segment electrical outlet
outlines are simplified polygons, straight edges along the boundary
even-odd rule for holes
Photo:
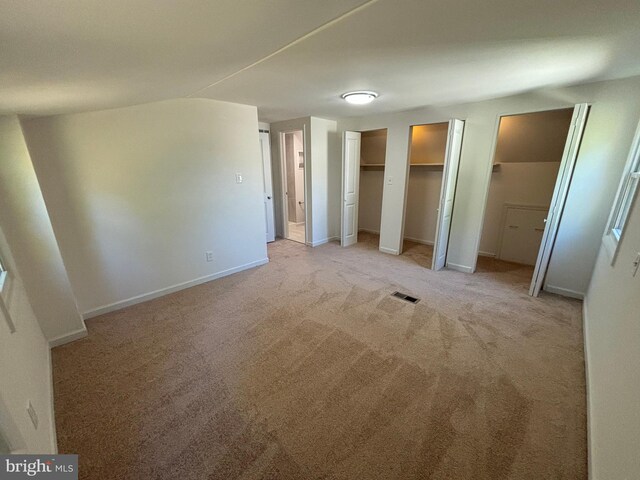
[[[387,176],[387,185],[393,185],[393,179],[390,175],[388,178]]]
[[[208,262],[212,262],[214,258],[213,256],[213,252],[211,251],[206,251],[205,253],[206,257],[206,261]]]
[[[28,403],[27,412],[35,429],[39,428],[38,427],[38,416],[36,411],[31,402],[30,400]]]

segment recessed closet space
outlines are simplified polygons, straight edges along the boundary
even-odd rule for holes
[[[570,108],[549,111],[502,116],[499,125],[494,160],[494,167],[492,171],[479,252],[478,269],[491,263],[495,266],[496,260],[520,264],[510,267],[503,263],[504,269],[527,276],[533,275],[533,267],[536,263],[565,147],[574,109]]]
[[[424,267],[431,268],[438,215],[438,208],[441,196],[441,191],[449,128],[449,122],[431,124],[415,125],[410,128],[409,165],[408,184],[405,210],[403,255],[410,257]]]
[[[379,244],[379,238],[381,221],[382,201],[384,182],[384,172],[386,155],[387,135],[387,128],[361,132],[359,189],[358,204],[358,242],[365,242],[370,243],[377,248]]]

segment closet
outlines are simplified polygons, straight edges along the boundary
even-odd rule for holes
[[[360,155],[359,191],[358,200],[358,241],[369,243],[378,247],[379,239],[381,220],[383,187],[384,187],[384,172],[386,155],[387,135],[387,128],[361,132]]]
[[[421,125],[415,125],[410,128],[409,167],[404,227],[403,254],[412,257],[418,263],[431,269],[436,232],[446,152],[450,126],[449,122],[438,123]]]
[[[480,257],[489,257],[531,267],[530,276],[537,259],[551,202],[566,144],[574,108],[503,116],[500,120],[493,163],[500,168],[494,168],[491,178],[479,253]],[[481,268],[489,268],[487,261],[479,258]]]

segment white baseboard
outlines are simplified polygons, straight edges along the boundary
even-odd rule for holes
[[[331,241],[340,240],[340,238],[336,236],[331,236],[333,237],[328,237],[322,240],[317,241],[309,243],[308,245],[312,246],[310,247],[315,247],[331,242]]]
[[[496,253],[492,253],[483,251],[479,251],[478,254],[480,256],[487,257],[496,258],[497,254]]]
[[[473,268],[468,266],[452,263],[447,262],[445,266],[451,270],[452,270],[464,273],[473,273]]]
[[[587,321],[588,317],[587,308],[587,302],[585,297],[584,299],[582,307],[584,354],[585,364],[586,401],[587,411],[587,441],[588,479],[593,480],[593,473],[592,454],[593,450],[591,430],[592,426],[590,398],[590,385],[589,364],[588,341],[588,332]]]
[[[397,249],[393,249],[385,247],[380,246],[379,249],[381,252],[394,255],[399,255],[399,251]]]
[[[56,337],[48,341],[49,347],[52,348],[86,337],[89,334],[84,326],[83,327],[74,331]]]
[[[380,233],[379,231],[370,229],[363,228],[359,228],[358,231],[359,233],[362,232],[377,235],[381,234]]]
[[[402,239],[404,240],[408,240],[420,244],[433,246],[435,242],[406,236]]]
[[[138,295],[125,300],[120,301],[83,312],[82,316],[84,320],[91,318],[124,308],[133,305],[147,301],[172,293],[195,286],[245,270],[269,263],[268,257],[263,259],[225,270],[209,275],[144,294]]]
[[[552,293],[568,297],[577,299],[582,300],[584,299],[584,293],[575,291],[574,290],[566,289],[560,287],[556,287],[551,285],[544,285],[543,290]]]

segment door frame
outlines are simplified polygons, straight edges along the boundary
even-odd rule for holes
[[[484,198],[482,204],[481,217],[481,222],[476,237],[473,260],[473,265],[468,273],[475,273],[478,259],[481,239],[485,223],[487,206],[492,177],[495,156],[497,149],[499,130],[502,117],[555,111],[572,109],[575,113],[576,106],[586,104],[589,109],[593,104],[586,102],[581,103],[560,106],[555,106],[535,108],[524,108],[516,110],[504,111],[497,113],[494,122],[494,130],[490,156],[488,158],[485,173],[485,179]],[[570,125],[567,140],[571,134],[571,126],[573,123],[573,117]],[[566,199],[569,189],[568,187],[564,193],[564,201]],[[558,175],[561,175],[559,170]]]
[[[466,125],[466,119],[456,117],[450,118],[444,120],[432,121],[425,123],[413,123],[409,125],[405,181],[404,201],[402,215],[400,243],[398,251],[398,255],[402,254],[404,246],[405,233],[405,226],[411,167],[411,158],[412,136],[413,127],[417,126],[430,125],[447,124],[447,138],[445,146],[444,159],[444,163],[442,171],[442,180],[440,183],[437,208],[438,212],[436,222],[436,236],[433,243],[434,255],[431,267],[428,268],[433,270],[437,241],[438,228],[440,204],[442,199],[442,194],[445,177],[445,170],[450,144],[452,133],[453,120],[461,120],[463,123],[463,137],[462,141],[464,142],[464,137]]]
[[[590,105],[586,103],[579,103],[574,108],[570,128],[565,145],[559,171],[554,190],[542,240],[529,291],[529,295],[537,297],[544,284],[554,247],[567,198],[569,193],[576,164],[590,109]]]
[[[281,191],[281,210],[283,222],[283,238],[289,239],[288,211],[287,192],[286,163],[286,155],[284,138],[286,134],[291,134],[297,132],[302,132],[303,160],[303,186],[304,190],[303,194],[304,202],[305,224],[305,245],[310,245],[310,233],[309,197],[307,177],[308,173],[308,157],[306,139],[306,129],[303,125],[301,128],[295,128],[278,131],[278,137],[280,157]]]
[[[275,217],[275,210],[274,206],[275,202],[274,195],[272,162],[271,157],[271,136],[269,130],[259,128],[259,141],[261,150],[263,174],[263,185],[269,184],[271,195],[269,198],[266,191],[264,192],[266,231],[266,239],[267,243],[275,241],[276,232]],[[271,211],[272,231],[272,236],[269,235],[269,210]],[[268,153],[268,159],[265,159],[264,154],[263,140],[266,140],[267,144],[266,152]],[[265,166],[268,165],[268,176]],[[267,201],[271,202],[270,206],[268,205]]]

